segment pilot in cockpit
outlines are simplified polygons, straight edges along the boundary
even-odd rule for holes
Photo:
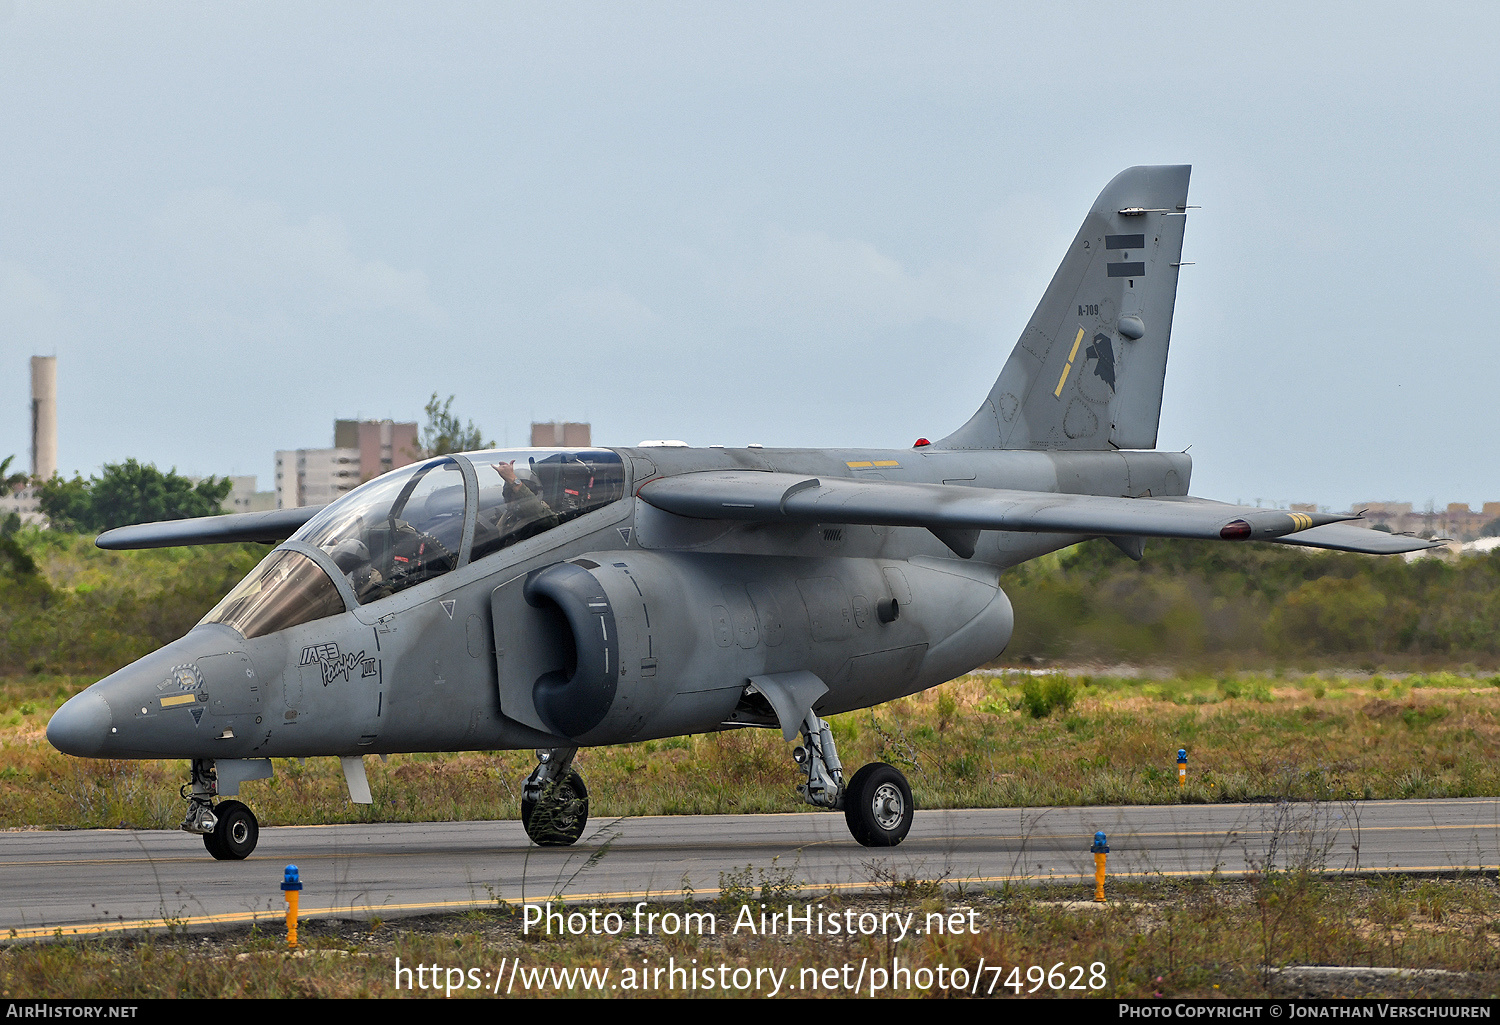
[[[349,537],[340,541],[329,550],[329,555],[337,566],[348,578],[357,595],[363,595],[373,583],[379,584],[379,575],[372,565],[368,546],[361,539]]]
[[[532,480],[521,478],[515,471],[514,460],[492,464],[493,469],[498,473],[504,482],[503,490],[504,504],[495,524],[502,546],[507,546],[549,530],[560,522],[559,516],[542,497],[539,486]]]

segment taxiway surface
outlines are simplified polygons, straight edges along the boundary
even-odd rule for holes
[[[863,849],[851,840],[839,813],[593,819],[579,845],[561,849],[530,846],[518,821],[344,825],[265,828],[255,853],[244,862],[215,862],[196,836],[174,831],[0,831],[0,935],[21,938],[279,920],[285,912],[279,885],[287,863],[302,870],[302,918],[393,917],[563,896],[574,902],[677,898],[690,888],[699,899],[717,897],[723,874],[749,871],[756,890],[763,882],[803,884],[803,894],[874,888],[892,881],[929,880],[977,885],[1054,880],[1092,889],[1093,860],[1088,848],[1097,829],[1108,834],[1110,878],[1244,873],[1272,858],[1279,868],[1314,862],[1334,871],[1449,871],[1495,869],[1500,862],[1500,800],[1478,799],[1273,805],[1205,805],[921,811],[905,844],[890,850]]]

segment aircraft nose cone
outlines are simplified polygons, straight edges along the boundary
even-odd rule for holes
[[[54,747],[63,753],[83,757],[98,757],[102,754],[112,723],[112,711],[104,698],[91,690],[86,690],[67,701],[52,717],[47,728],[47,738]]]

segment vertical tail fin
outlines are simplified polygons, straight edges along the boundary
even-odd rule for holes
[[[1117,175],[1099,195],[984,404],[964,426],[934,446],[939,448],[1100,450],[1155,447],[1182,246],[1190,165],[1136,166]]]

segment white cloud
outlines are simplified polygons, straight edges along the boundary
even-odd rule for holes
[[[429,320],[442,320],[442,311],[430,300],[428,276],[420,270],[397,270],[384,261],[363,258],[353,253],[347,231],[335,216],[317,213],[301,223],[294,222],[276,203],[246,200],[224,189],[206,189],[175,197],[161,213],[157,224],[167,242],[194,263],[196,271],[210,278],[209,286],[244,300],[308,302],[326,312],[401,312]]]

